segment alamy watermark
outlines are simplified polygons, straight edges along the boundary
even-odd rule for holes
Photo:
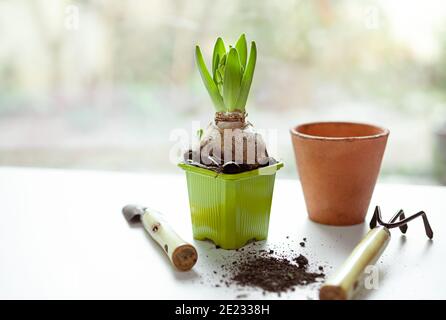
[[[378,266],[374,265],[368,265],[364,270],[365,277],[364,278],[364,288],[368,290],[374,290],[379,289],[379,270]]]
[[[184,153],[188,150],[192,151],[192,160],[207,165],[227,163],[229,161],[233,161],[237,163],[252,164],[258,163],[263,164],[262,161],[269,161],[270,158],[265,155],[277,157],[278,133],[278,129],[259,129],[253,130],[252,127],[248,128],[219,129],[215,126],[211,125],[203,131],[199,121],[192,121],[190,131],[183,128],[177,128],[170,131],[169,140],[174,143],[170,149],[169,154],[169,159],[171,163],[175,164],[183,160]]]
[[[74,4],[70,4],[65,7],[64,14],[64,27],[68,30],[78,30],[79,28],[80,15],[79,10],[79,6]]]
[[[374,6],[367,6],[364,10],[363,15],[363,19],[365,28],[371,30],[375,30],[380,28],[381,26],[381,13],[378,7]]]

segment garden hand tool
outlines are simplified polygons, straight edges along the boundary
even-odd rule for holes
[[[173,229],[168,224],[163,218],[162,214],[155,210],[144,207],[133,205],[127,205],[122,209],[125,219],[131,224],[142,222],[143,226],[150,235],[163,249],[175,267],[182,271],[190,270],[196,263],[198,256],[195,247],[181,239]]]
[[[377,206],[370,224],[371,229],[360,243],[356,246],[351,254],[337,272],[329,279],[325,283],[321,288],[319,296],[321,300],[344,300],[352,298],[357,291],[366,267],[374,264],[384,251],[391,237],[389,229],[399,227],[402,233],[406,233],[408,227],[407,223],[416,218],[422,216],[426,233],[429,239],[433,239],[433,232],[424,211],[421,211],[409,217],[405,218],[403,210],[398,211],[389,222],[383,222],[381,216],[380,208]],[[396,222],[399,217],[400,221]]]

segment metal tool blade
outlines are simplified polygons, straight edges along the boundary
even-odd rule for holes
[[[135,205],[126,205],[122,210],[122,212],[124,216],[128,223],[132,224],[140,222],[141,218],[141,217],[144,213],[146,208],[141,206]]]

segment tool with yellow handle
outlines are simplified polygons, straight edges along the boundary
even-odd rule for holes
[[[377,206],[370,224],[371,229],[360,243],[356,246],[351,254],[338,270],[327,280],[321,288],[319,296],[321,300],[344,300],[351,299],[361,286],[361,281],[365,273],[366,268],[374,264],[384,251],[391,237],[389,229],[399,227],[402,232],[406,234],[407,228],[407,223],[412,220],[421,216],[423,220],[427,236],[431,239],[433,238],[433,233],[424,210],[406,218],[403,210],[398,211],[389,222],[382,222],[380,208]],[[395,221],[399,218],[398,222]]]

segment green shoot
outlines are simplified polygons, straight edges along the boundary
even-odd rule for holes
[[[254,73],[257,55],[257,51],[255,42],[251,42],[251,47],[248,59],[248,54],[246,38],[243,33],[238,40],[235,46],[229,46],[229,51],[227,52],[223,40],[219,37],[215,43],[212,60],[212,76],[209,72],[204,61],[200,48],[196,45],[196,63],[205,86],[210,96],[215,108],[219,112],[230,112],[238,110],[244,113]]]
[[[202,137],[204,133],[204,131],[201,127],[200,129],[198,129],[196,133],[199,140],[201,140]]]

